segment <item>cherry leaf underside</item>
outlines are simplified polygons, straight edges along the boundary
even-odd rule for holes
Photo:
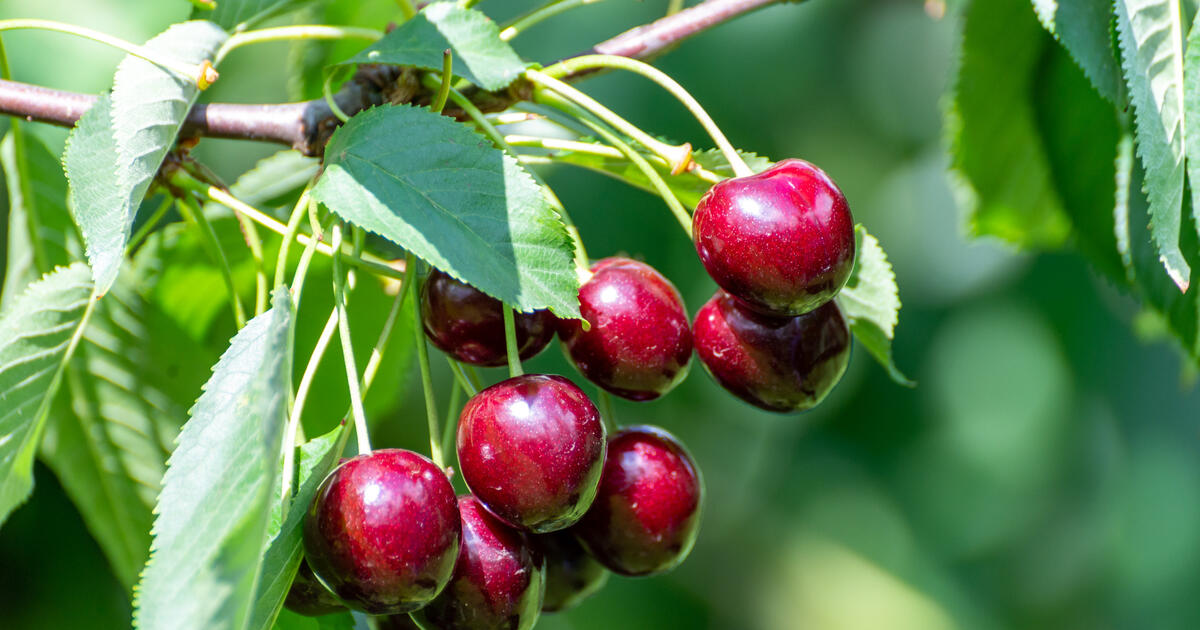
[[[578,280],[574,270],[572,241],[561,220],[531,176],[513,159],[466,126],[422,108],[408,106],[383,106],[358,114],[335,132],[326,148],[324,172],[313,191],[313,196],[347,221],[398,244],[434,266],[523,311],[548,308],[561,317],[578,317]]]

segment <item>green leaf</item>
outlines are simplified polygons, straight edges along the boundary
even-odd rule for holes
[[[526,65],[507,42],[500,39],[498,26],[483,13],[462,7],[453,2],[438,2],[429,5],[412,19],[402,24],[376,42],[342,64],[382,63],[416,67],[425,70],[442,71],[444,50],[453,51],[453,74],[489,91],[499,90],[508,86],[524,72]]]
[[[857,255],[851,277],[835,299],[849,322],[851,330],[860,343],[885,369],[894,381],[904,386],[914,386],[913,382],[903,375],[894,363],[891,346],[901,304],[898,295],[898,289],[893,270],[877,240],[867,232],[863,226],[859,225],[855,229]]]
[[[292,321],[291,300],[285,288],[273,292],[271,309],[245,324],[215,367],[179,436],[178,445],[170,459],[156,507],[151,556],[138,587],[133,621],[136,628],[184,630],[188,628],[243,629],[251,613],[264,550],[279,457],[287,381],[289,329]]]
[[[356,620],[350,612],[344,612],[314,617],[307,617],[286,609],[283,610],[274,626],[275,630],[356,630]]]
[[[572,242],[559,217],[531,177],[511,158],[466,126],[424,109],[408,106],[380,106],[357,115],[333,134],[326,149],[324,171],[312,195],[346,220],[389,239],[442,270],[523,311],[548,308],[563,318],[578,317],[578,280],[574,272]]]
[[[344,423],[330,432],[308,442],[297,450],[297,477],[294,481],[292,497],[286,510],[276,494],[268,530],[269,544],[265,552],[260,583],[253,611],[247,628],[251,630],[272,628],[299,566],[302,555],[301,526],[320,484],[337,464],[349,434]]]
[[[312,3],[317,0],[217,0],[215,8],[209,10],[193,9],[192,19],[208,20],[230,31],[241,30],[267,19]]]
[[[1160,261],[1180,291],[1186,291],[1189,284],[1190,268],[1180,247],[1181,209],[1184,191],[1184,24],[1178,0],[1117,0],[1116,5],[1118,38],[1123,52],[1122,57],[1135,117],[1137,149],[1146,173],[1145,185],[1148,196],[1151,233]]]
[[[1037,130],[1030,91],[1040,70],[1039,62],[1043,48],[1054,45],[1039,25],[1029,5],[1011,0],[978,0],[971,3],[965,15],[961,59],[945,123],[951,149],[951,171],[959,204],[967,213],[969,229],[974,236],[994,236],[1017,245],[1034,248],[1056,248],[1065,242],[1071,228],[1052,182],[1047,157]]]
[[[1110,2],[1098,2],[1094,0],[1033,0],[1033,6],[1042,24],[1070,54],[1099,94],[1113,104],[1122,103],[1120,71],[1116,55],[1113,49],[1110,28],[1112,17],[1112,6]]]
[[[1189,131],[1185,135],[1185,144],[1187,177],[1191,190],[1192,218],[1196,228],[1200,230],[1200,137],[1200,133],[1193,129],[1191,123],[1200,121],[1200,28],[1196,28],[1200,21],[1200,13],[1197,14],[1189,34],[1184,63],[1184,94],[1185,120],[1189,126]],[[1194,126],[1200,129],[1200,123]]]
[[[72,189],[72,206],[88,247],[88,254],[96,275],[98,292],[102,294],[111,286],[121,264],[135,214],[196,99],[198,90],[193,82],[140,58],[128,56],[118,65],[110,103],[102,97],[93,108],[91,115],[83,117],[72,137],[64,159]],[[208,21],[193,21],[174,25],[148,42],[145,47],[159,55],[192,65],[210,59],[227,37],[224,31]],[[105,106],[110,107],[108,127],[103,123]]]
[[[230,193],[235,197],[254,207],[260,207],[286,195],[305,185],[319,171],[320,161],[316,158],[305,156],[294,150],[283,150],[257,162],[254,167],[240,175],[236,181],[229,187]],[[232,213],[227,208],[214,202],[205,203],[206,217],[217,214]]]
[[[5,279],[0,295],[0,309],[8,306],[22,291],[39,277],[34,254],[34,237],[46,258],[45,263],[51,267],[67,265],[80,257],[70,214],[65,204],[67,186],[59,161],[37,137],[14,127],[0,144],[0,162],[5,172],[9,203],[9,222]],[[21,134],[22,159],[17,159],[17,133]],[[31,234],[36,225],[36,238]]]
[[[85,325],[91,309],[93,288],[90,271],[86,265],[78,263],[54,271],[31,285],[0,316],[0,525],[29,494],[33,486],[32,467],[37,444],[45,423],[49,407],[60,380],[63,366],[69,359],[81,326]]]

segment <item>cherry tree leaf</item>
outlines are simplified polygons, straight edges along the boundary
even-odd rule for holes
[[[342,64],[382,63],[416,67],[421,69],[439,71],[443,68],[443,54],[448,48],[453,53],[453,73],[491,92],[507,87],[524,72],[526,65],[507,42],[500,39],[498,26],[483,13],[462,7],[453,2],[436,2],[425,7],[418,15],[397,27],[381,39]]]
[[[169,462],[155,510],[151,555],[136,591],[134,626],[141,629],[242,629],[252,613],[263,558],[280,454],[288,375],[289,331],[292,322],[291,299],[284,287],[273,292],[271,309],[247,323],[234,337],[192,409]]]
[[[1121,77],[1119,65],[1112,44],[1110,26],[1113,15],[1111,3],[1092,0],[1031,0],[1041,23],[1068,52],[1082,70],[1092,85],[1105,99],[1114,104],[1121,102]]]
[[[66,150],[64,161],[72,190],[72,206],[86,243],[100,294],[106,292],[115,278],[121,264],[135,214],[198,95],[198,89],[192,81],[142,59],[129,56],[117,67],[111,99],[101,98],[76,126]],[[145,47],[158,55],[189,64],[197,64],[212,57],[228,36],[220,27],[208,21],[192,21],[174,25],[148,42]]]
[[[1189,285],[1190,270],[1180,246],[1185,165],[1184,50],[1185,28],[1179,0],[1117,0],[1116,5],[1118,38],[1122,51],[1123,64],[1135,117],[1135,135],[1138,155],[1144,167],[1152,237],[1161,263],[1174,283],[1184,292]]]
[[[230,31],[241,30],[267,19],[318,1],[316,0],[216,0],[214,9],[193,9],[193,18],[211,21]]]
[[[69,359],[90,314],[93,288],[90,269],[81,262],[56,270],[29,286],[0,316],[0,524],[27,498],[33,487],[32,468],[37,445],[66,363]]]
[[[523,311],[548,308],[561,317],[578,317],[578,280],[574,271],[572,242],[558,214],[548,203],[541,189],[516,161],[466,126],[425,109],[408,106],[382,106],[358,114],[335,132],[326,148],[324,172],[313,191],[313,196],[346,220],[404,247],[430,264]]]
[[[859,224],[855,229],[857,258],[851,276],[836,298],[838,303],[849,322],[850,328],[857,340],[885,369],[894,381],[902,385],[911,386],[915,384],[904,376],[894,364],[891,346],[901,304],[893,270],[877,240]]]

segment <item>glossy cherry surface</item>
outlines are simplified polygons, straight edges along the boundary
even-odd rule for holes
[[[855,251],[854,222],[844,195],[824,172],[808,162],[789,158],[758,174],[725,180],[714,185],[700,200],[693,217],[693,231],[697,252],[708,273],[723,289],[764,313],[795,315],[809,311],[831,299],[847,281],[853,266]]]
[[[595,494],[604,460],[605,430],[595,406],[579,388],[563,377],[548,375],[524,375],[508,379],[481,391],[467,402],[461,414],[457,437],[457,453],[463,479],[474,495],[492,512],[513,526],[539,533],[562,529],[577,521],[590,504]]]
[[[573,530],[593,557],[610,570],[628,576],[654,575],[674,568],[686,558],[698,535],[704,490],[700,473],[691,456],[677,439],[662,429],[645,426],[634,426],[621,429],[611,438],[599,492],[591,508]]]
[[[796,317],[771,317],[754,312],[724,292],[719,292],[697,312],[694,329],[697,354],[708,372],[726,389],[749,403],[770,411],[787,412],[807,410],[820,403],[839,381],[849,361],[850,345],[849,328],[836,302],[830,302],[809,313]]]
[[[302,559],[299,568],[285,599],[284,606],[290,610],[299,614],[309,616],[319,616],[347,610],[333,594],[321,584],[313,573],[306,560]]]
[[[533,627],[540,615],[544,586],[544,562],[540,553],[532,547],[523,533],[510,527],[491,514],[473,496],[467,495],[459,498],[459,510],[462,517],[463,541],[451,581],[431,603],[412,614],[412,618],[425,630],[526,630]]]
[[[557,612],[572,608],[602,588],[607,581],[609,572],[586,551],[570,529],[548,534],[531,536],[532,544],[541,551],[546,563],[545,594],[542,606],[542,612]]]
[[[590,323],[590,330],[584,330],[581,320],[560,320],[559,332],[568,356],[585,377],[612,393],[636,401],[652,400],[666,393],[685,378],[692,353],[692,339],[687,313],[679,293],[671,283],[650,265],[630,259],[614,257],[600,260],[592,266],[593,275],[581,288],[579,294],[581,315]]]
[[[407,450],[385,449],[351,458],[334,470],[323,482],[305,519],[303,536],[305,555],[315,575],[348,606],[376,615],[410,612],[430,601],[450,579],[461,540],[461,525],[454,491],[445,474],[427,458]]]
[[[423,323],[427,337],[436,347],[462,362],[480,366],[498,366],[506,364],[506,351],[502,302],[438,270],[432,270],[422,287],[421,304]],[[531,358],[544,349],[554,336],[556,319],[548,310],[530,313],[515,313],[516,338],[520,356],[523,360]]]

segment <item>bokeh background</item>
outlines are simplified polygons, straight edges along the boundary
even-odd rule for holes
[[[855,214],[879,239],[895,265],[904,304],[895,347],[897,364],[920,384],[913,390],[894,385],[865,352],[857,351],[842,383],[819,409],[797,416],[772,415],[741,404],[715,386],[697,364],[686,383],[664,400],[646,404],[617,403],[618,421],[666,426],[689,446],[704,472],[708,493],[701,537],[688,562],[669,576],[640,580],[613,578],[601,593],[569,613],[542,618],[547,630],[656,629],[867,630],[1200,628],[1200,445],[1196,429],[1200,398],[1177,352],[1138,319],[1136,305],[1098,279],[1077,255],[1021,255],[992,242],[964,242],[941,139],[942,95],[953,69],[958,27],[953,8],[941,19],[918,0],[815,0],[766,9],[694,38],[657,63],[700,98],[737,146],[776,158],[802,157],[823,166],[843,187]],[[125,594],[50,470],[38,464],[36,494],[0,529],[0,628],[127,628],[130,611]],[[544,172],[578,224],[594,258],[622,252],[646,259],[675,281],[693,313],[714,291],[683,234],[659,199],[592,173],[562,167]],[[54,34],[18,32],[4,37],[17,80],[94,93],[107,87],[119,55],[97,45]],[[3,0],[0,17],[42,17],[82,24],[140,42],[187,16],[191,6],[182,0]],[[531,30],[515,43],[528,59],[549,62],[662,13],[666,2],[610,0],[581,8]],[[708,147],[700,129],[675,102],[639,77],[609,75],[587,81],[584,89],[648,130]],[[271,44],[236,53],[210,98],[253,103],[287,100],[289,45]],[[407,395],[412,369],[398,369],[376,414],[377,446],[422,447],[425,423],[419,395]],[[205,140],[197,155],[230,180],[277,148],[242,142]],[[390,0],[361,0],[344,9],[356,19],[380,27],[396,12]],[[527,370],[575,374],[553,348],[527,364]],[[489,0],[480,7],[500,21],[526,10],[534,3]],[[35,131],[57,152],[66,132],[38,126]],[[344,392],[330,390],[331,408],[344,408]]]

